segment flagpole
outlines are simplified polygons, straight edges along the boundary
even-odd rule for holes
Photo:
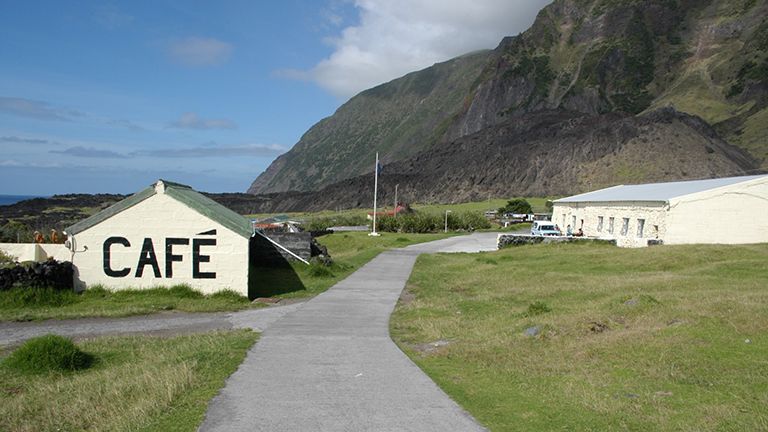
[[[373,219],[373,229],[369,236],[379,236],[380,234],[376,232],[376,228],[377,196],[377,190],[378,180],[379,164],[378,151],[376,154],[376,160],[374,168],[375,175],[374,196]]]

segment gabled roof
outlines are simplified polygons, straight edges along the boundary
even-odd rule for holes
[[[595,202],[629,202],[633,201],[650,202],[667,202],[671,199],[696,193],[762,178],[768,179],[768,175],[762,175],[746,176],[699,180],[633,185],[621,185],[582,194],[564,198],[554,201],[554,203]]]
[[[189,186],[160,179],[154,184],[141,191],[136,193],[101,211],[69,227],[65,230],[67,234],[74,235],[96,225],[109,218],[137,204],[158,193],[164,193],[219,224],[246,238],[250,238],[252,234],[252,229],[250,221],[242,216],[194,190]]]

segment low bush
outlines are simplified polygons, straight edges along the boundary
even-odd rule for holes
[[[357,226],[368,225],[370,223],[364,215],[359,214],[357,215],[344,215],[321,217],[314,218],[308,222],[306,229],[309,231],[324,231],[333,226]]]
[[[377,221],[377,230],[385,232],[420,233],[434,233],[445,229],[445,214],[441,214],[422,212],[415,212],[413,213],[403,214],[396,216],[387,216],[383,217]],[[471,212],[452,213],[448,213],[447,218],[447,228],[452,231],[473,231],[479,229],[487,229],[491,227],[490,222],[479,212]]]
[[[28,340],[5,359],[3,364],[8,367],[26,373],[70,372],[87,368],[93,363],[93,356],[80,350],[71,339],[56,335],[50,334]]]
[[[322,263],[318,262],[312,262],[309,267],[308,274],[313,277],[320,277],[324,278],[328,277],[329,278],[335,276],[331,268],[332,267],[327,266]]]

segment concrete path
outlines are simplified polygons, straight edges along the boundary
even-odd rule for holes
[[[383,253],[343,281],[273,323],[262,335],[241,366],[228,380],[223,390],[211,401],[201,431],[477,431],[485,430],[444,393],[414,364],[408,359],[390,339],[388,328],[389,317],[420,253],[441,252],[473,252],[496,249],[496,233],[481,233],[422,244]]]
[[[186,313],[176,312],[118,318],[95,318],[64,320],[51,320],[40,322],[0,322],[0,346],[15,344],[33,337],[51,333],[76,338],[122,334],[181,334],[201,332],[220,329],[249,328],[259,331],[263,331],[284,315],[299,308],[303,303],[226,313]]]

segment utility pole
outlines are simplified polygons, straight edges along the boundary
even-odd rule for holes
[[[397,217],[398,199],[397,201],[398,190],[399,184],[396,184],[395,188],[395,192],[394,211],[394,217]]]
[[[373,228],[371,233],[369,233],[369,236],[379,236],[380,234],[376,232],[376,223],[377,201],[377,187],[378,183],[379,163],[378,152],[376,153],[375,172],[375,176],[374,197],[373,220]]]

